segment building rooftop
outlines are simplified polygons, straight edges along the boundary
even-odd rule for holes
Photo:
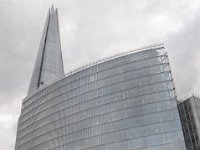
[[[164,48],[164,44],[160,43],[161,44],[156,44],[148,46],[146,46],[144,47],[131,50],[111,56],[101,59],[98,60],[93,62],[79,67],[75,69],[70,71],[64,75],[54,80],[50,81],[47,83],[40,86],[39,88],[34,90],[30,93],[29,93],[25,99],[29,98],[33,95],[37,93],[39,91],[46,88],[47,87],[52,84],[64,78],[74,74],[80,71],[91,67],[105,62],[108,61],[131,54],[142,52],[154,49],[159,49]]]

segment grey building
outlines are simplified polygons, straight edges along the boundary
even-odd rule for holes
[[[199,150],[200,148],[200,111],[200,98],[199,98],[195,96],[192,96],[181,102],[179,102],[178,108],[180,115],[180,117],[182,125],[185,141],[187,149],[188,150]]]
[[[175,90],[167,55],[163,45],[156,45],[131,51],[113,56],[84,66],[68,73],[64,75],[59,32],[57,11],[52,7],[47,18],[36,61],[31,81],[27,97],[23,99],[21,114],[19,118],[15,150],[184,150],[186,149],[177,106]]]

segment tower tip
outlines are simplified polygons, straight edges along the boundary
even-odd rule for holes
[[[64,75],[64,70],[62,56],[60,41],[60,36],[58,20],[57,9],[55,11],[53,4],[52,5],[50,9],[49,7],[49,11],[45,25],[39,48],[38,53],[36,60],[35,65],[31,79],[31,80],[28,93],[30,93],[35,90],[39,88],[40,86],[60,77]]]
[[[54,5],[52,4],[50,9],[52,13],[53,11],[54,13]]]

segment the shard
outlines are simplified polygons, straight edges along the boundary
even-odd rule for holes
[[[176,93],[168,58],[164,45],[160,44],[135,50],[120,54],[86,65],[71,72],[66,75],[64,74],[60,42],[57,11],[52,7],[49,12],[47,19],[30,85],[28,95],[23,100],[21,113],[18,122],[15,150],[186,150],[180,119],[176,102]]]
[[[41,86],[42,85],[54,80],[64,75],[64,71],[63,64],[61,49],[60,38],[59,28],[58,17],[58,13],[56,8],[55,10],[52,4],[51,10],[50,8],[48,14],[46,21],[43,33],[38,52],[33,72],[30,84],[28,93],[30,93]]]

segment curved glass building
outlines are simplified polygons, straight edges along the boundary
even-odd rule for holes
[[[15,150],[186,150],[179,116],[176,101],[175,89],[167,55],[163,45],[157,45],[135,50],[108,58],[80,68],[65,75],[63,69],[62,57],[60,47],[60,40],[59,36],[57,11],[52,8],[50,9],[38,53],[27,97],[23,101],[21,114],[19,120]]]

